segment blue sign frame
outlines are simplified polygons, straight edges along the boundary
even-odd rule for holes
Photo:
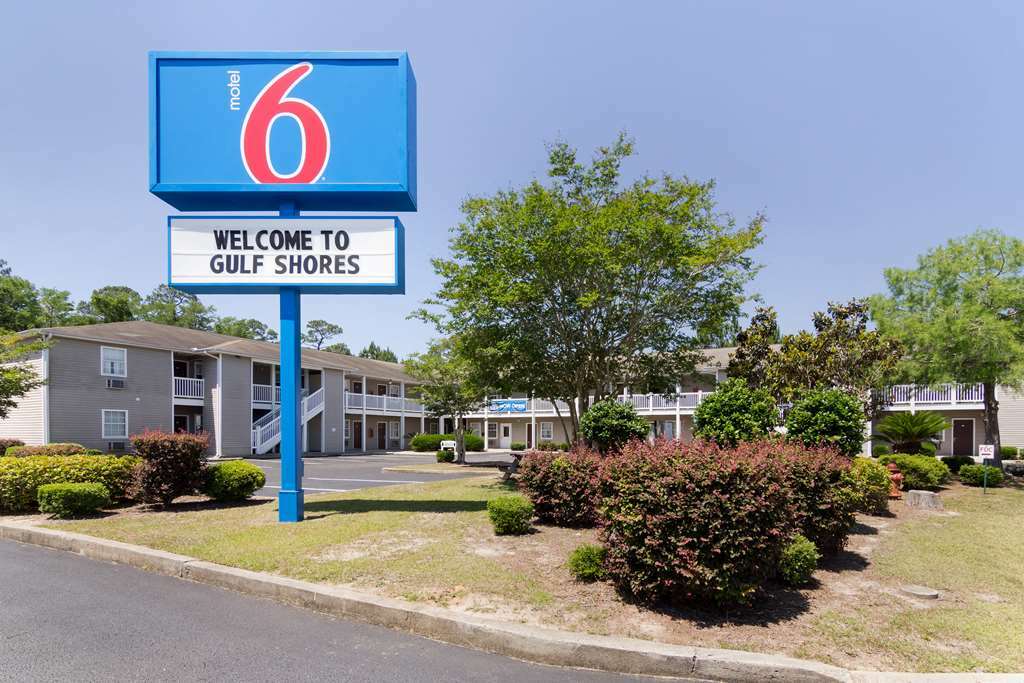
[[[416,211],[416,81],[406,52],[197,52],[149,52],[149,191],[182,211],[274,210],[289,202],[301,210]],[[254,104],[278,71],[308,62],[311,71],[285,92],[286,97],[313,105],[329,133],[329,155],[320,174],[313,182],[261,182],[249,177],[245,148],[239,150],[239,141]],[[273,156],[271,139],[286,141],[272,146],[283,150],[289,167],[305,159],[306,135],[286,122],[275,127],[272,120],[266,134],[266,158]],[[232,70],[241,76],[238,98],[228,98],[231,83],[221,83]],[[301,157],[293,151],[297,139],[302,147]]]
[[[405,278],[404,227],[398,216],[353,216],[305,215],[297,217],[274,215],[191,215],[167,216],[167,284],[176,289],[196,294],[279,294],[283,289],[296,290],[304,294],[405,294]],[[395,273],[396,279],[394,283],[340,283],[336,284],[316,283],[228,283],[224,284],[177,282],[172,280],[171,250],[171,221],[201,220],[283,221],[340,220],[393,220],[395,224]]]

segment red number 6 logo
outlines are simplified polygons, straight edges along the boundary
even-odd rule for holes
[[[291,90],[304,78],[312,72],[312,64],[304,62],[285,69],[267,84],[258,95],[248,111],[242,124],[240,143],[243,164],[250,177],[257,183],[289,183],[304,184],[316,182],[325,170],[330,154],[330,136],[325,120],[317,108],[305,100],[287,97]],[[291,117],[298,123],[301,137],[301,152],[298,166],[291,174],[280,173],[273,167],[270,156],[270,135],[273,124],[280,117]]]

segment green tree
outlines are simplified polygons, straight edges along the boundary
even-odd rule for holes
[[[0,258],[0,276],[7,276],[12,274],[11,268],[6,260]]]
[[[359,357],[394,363],[398,363],[397,355],[389,348],[380,346],[371,340],[369,345],[363,348],[359,353]]]
[[[94,290],[91,294],[87,304],[78,306],[78,317],[84,321],[102,323],[109,323],[136,320],[142,311],[142,296],[131,287],[114,285],[102,287]]]
[[[404,370],[420,381],[420,398],[426,412],[433,417],[441,418],[452,416],[455,422],[456,452],[456,462],[465,463],[465,416],[480,408],[486,400],[488,388],[477,383],[477,374],[473,366],[465,357],[456,344],[450,341],[432,342],[427,352],[410,356],[404,363]]]
[[[950,422],[941,414],[930,411],[913,412],[898,412],[883,417],[876,426],[871,438],[889,444],[894,453],[934,455],[937,450],[937,442],[944,430],[950,428]]]
[[[919,257],[915,268],[890,268],[885,271],[888,293],[875,296],[871,299],[872,313],[880,331],[902,340],[906,353],[901,369],[904,378],[919,384],[934,384],[946,382],[981,383],[984,387],[984,422],[986,443],[993,444],[998,461],[1001,444],[998,416],[997,385],[1019,388],[1024,386],[1024,240],[992,230],[981,230],[960,239],[953,239]]]
[[[569,405],[570,439],[578,430],[580,416],[594,400],[610,397],[619,382],[635,386],[667,386],[694,370],[702,340],[722,331],[738,316],[744,286],[755,270],[747,252],[759,243],[763,219],[759,215],[742,227],[714,205],[714,184],[665,175],[624,182],[619,167],[633,152],[633,143],[622,134],[612,146],[600,149],[590,164],[579,163],[576,150],[562,142],[548,148],[549,184],[534,181],[524,187],[468,199],[462,204],[463,221],[453,229],[450,257],[433,259],[433,267],[442,285],[416,316],[434,323],[442,334],[462,336],[473,361],[488,383],[505,391],[517,389],[545,399],[565,401]]]
[[[343,330],[341,326],[318,319],[307,321],[306,332],[302,334],[302,342],[319,350],[328,342],[342,334]]]
[[[37,290],[28,280],[14,275],[0,275],[0,330],[15,331],[21,331],[40,326],[42,319],[42,311]]]
[[[614,399],[605,399],[595,403],[580,419],[580,431],[584,438],[604,454],[618,449],[632,439],[645,439],[650,429],[648,421],[638,415],[633,405],[621,403]]]
[[[852,456],[861,451],[865,438],[865,415],[861,401],[856,397],[837,389],[822,389],[806,392],[788,412],[785,423],[788,439],[816,446],[832,446],[844,455]]]
[[[741,334],[739,346],[732,357],[740,362],[729,365],[729,375],[747,380],[752,386],[766,388],[779,402],[792,403],[811,390],[835,388],[860,398],[866,416],[875,417],[883,406],[882,395],[875,390],[885,385],[893,376],[900,361],[903,348],[896,338],[868,328],[868,305],[866,300],[854,299],[844,304],[828,303],[827,311],[813,313],[813,330],[784,336],[777,351],[770,343],[776,314],[772,308],[760,309],[748,329]]]
[[[47,288],[43,288],[38,291],[41,311],[40,324],[47,327],[53,327],[71,324],[74,318],[74,306],[70,300],[70,291]]]
[[[0,419],[5,419],[11,409],[17,406],[18,400],[29,392],[44,383],[41,377],[28,365],[19,362],[45,348],[46,344],[37,339],[27,339],[18,335],[0,333]]]
[[[337,342],[323,348],[322,350],[346,355],[353,355],[351,349],[346,343],[342,342]]]
[[[730,378],[719,385],[713,393],[706,395],[694,413],[694,436],[729,446],[734,446],[740,442],[763,438],[772,432],[778,420],[778,409],[775,401],[767,390],[750,388],[742,379]]]
[[[256,340],[271,342],[277,341],[278,335],[276,331],[255,318],[238,318],[227,316],[217,319],[213,326],[213,331],[222,334]]]
[[[147,296],[142,308],[142,318],[151,322],[200,330],[211,330],[216,319],[215,308],[202,303],[196,295],[161,284]]]

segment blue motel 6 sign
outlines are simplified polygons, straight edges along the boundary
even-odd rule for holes
[[[278,210],[283,201],[295,202],[303,210],[414,211],[416,207],[416,84],[406,52],[154,52],[150,54],[150,191],[176,208],[187,211],[236,210]]]
[[[167,224],[168,284],[195,293],[278,294],[280,299],[281,433],[281,484],[278,515],[281,522],[300,522],[304,514],[301,449],[301,294],[404,294],[404,229],[397,216],[302,216],[300,211],[416,211],[416,83],[406,52],[154,52],[149,55],[150,191],[177,209],[205,215],[170,216]],[[279,211],[279,215],[213,215],[210,211]]]

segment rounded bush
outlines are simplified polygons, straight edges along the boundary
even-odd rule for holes
[[[858,509],[863,512],[874,515],[887,513],[888,509],[888,503],[891,486],[890,474],[885,466],[871,459],[864,457],[853,458],[850,475],[859,498]]]
[[[1011,460],[1020,459],[1024,453],[1024,448],[1019,448],[1015,446],[1000,446],[1000,455],[1002,459]]]
[[[1004,477],[1002,470],[998,467],[976,464],[962,465],[959,471],[959,479],[963,484],[971,486],[981,486],[986,485],[990,487],[997,487],[1002,484]]]
[[[696,409],[694,416],[694,436],[719,443],[724,446],[734,446],[740,442],[753,440],[766,436],[773,431],[778,419],[778,412],[775,401],[768,391],[752,389],[741,379],[729,379],[719,385],[713,393],[707,395]]]
[[[523,458],[518,468],[519,485],[531,500],[539,520],[546,523],[571,527],[592,526],[596,520],[596,508],[599,492],[600,455],[582,447],[568,453],[545,451],[530,451]]]
[[[797,534],[782,551],[778,567],[780,576],[785,583],[792,586],[804,586],[811,582],[821,556],[814,543],[802,535]]]
[[[250,498],[254,493],[265,485],[266,479],[264,472],[256,465],[241,460],[230,461],[209,466],[206,470],[203,492],[208,496],[219,501],[241,501]]]
[[[143,459],[135,474],[135,480],[132,491],[136,497],[148,503],[159,503],[166,506],[179,496],[188,495],[201,490],[204,484],[206,464],[204,456],[208,443],[207,437],[201,434],[171,433],[156,431],[147,431],[131,438],[135,452]]]
[[[960,455],[958,456],[946,456],[941,458],[941,460],[953,474],[958,474],[963,465],[968,465],[975,464],[973,457]]]
[[[454,461],[455,455],[454,451],[450,450],[438,450],[435,455],[437,463],[449,463]]]
[[[902,490],[933,490],[937,489],[950,480],[951,472],[945,463],[931,456],[917,455],[894,454],[880,457],[879,462],[884,465],[894,462],[903,474]]]
[[[606,556],[606,550],[602,546],[593,544],[582,544],[571,553],[567,563],[570,572],[577,581],[590,582],[605,579],[604,561]]]
[[[874,444],[871,449],[872,456],[878,457],[883,455],[887,455],[892,453],[891,447],[886,444]]]
[[[61,518],[73,517],[94,512],[110,504],[110,494],[106,487],[98,483],[56,483],[39,486],[37,492],[38,506],[40,511]]]
[[[526,451],[526,443],[518,441],[513,441],[510,446],[510,450],[515,451]]]
[[[648,421],[638,415],[633,405],[622,403],[614,399],[606,399],[595,403],[584,413],[580,420],[580,431],[587,441],[604,453],[617,449],[632,439],[643,439],[647,437],[650,427]]]
[[[30,446],[21,445],[8,447],[5,452],[5,456],[10,457],[22,457],[43,455],[46,456],[64,456],[88,454],[97,454],[100,452],[89,449],[86,449],[83,445],[75,443],[52,443],[44,445]]]
[[[0,511],[15,512],[30,510],[37,504],[37,489],[42,485],[57,483],[98,483],[104,485],[113,499],[125,498],[136,468],[141,461],[135,456],[80,455],[76,456],[33,456],[14,458],[0,458]]]
[[[864,440],[865,413],[857,397],[836,389],[810,391],[794,404],[787,414],[785,424],[788,438],[812,446],[832,446],[844,455],[851,456],[861,451]]]
[[[604,461],[601,482],[602,541],[607,551],[605,566],[608,577],[622,593],[645,604],[664,601],[675,605],[697,600],[726,604],[749,602],[763,582],[775,573],[782,548],[797,530],[798,515],[787,479],[787,459],[779,456],[779,448],[794,448],[768,440],[729,450],[709,441],[660,441],[654,444],[635,441]]]
[[[533,505],[524,496],[510,495],[492,499],[487,502],[487,512],[495,533],[499,535],[521,535],[529,533],[531,529],[531,521],[533,517]]]
[[[790,443],[772,447],[775,457],[784,460],[786,482],[795,505],[797,530],[813,542],[822,553],[832,553],[841,550],[845,545],[851,528],[855,521],[855,512],[860,502],[860,497],[850,474],[851,461],[830,448],[811,448]],[[740,450],[751,447],[745,444],[740,446]]]

